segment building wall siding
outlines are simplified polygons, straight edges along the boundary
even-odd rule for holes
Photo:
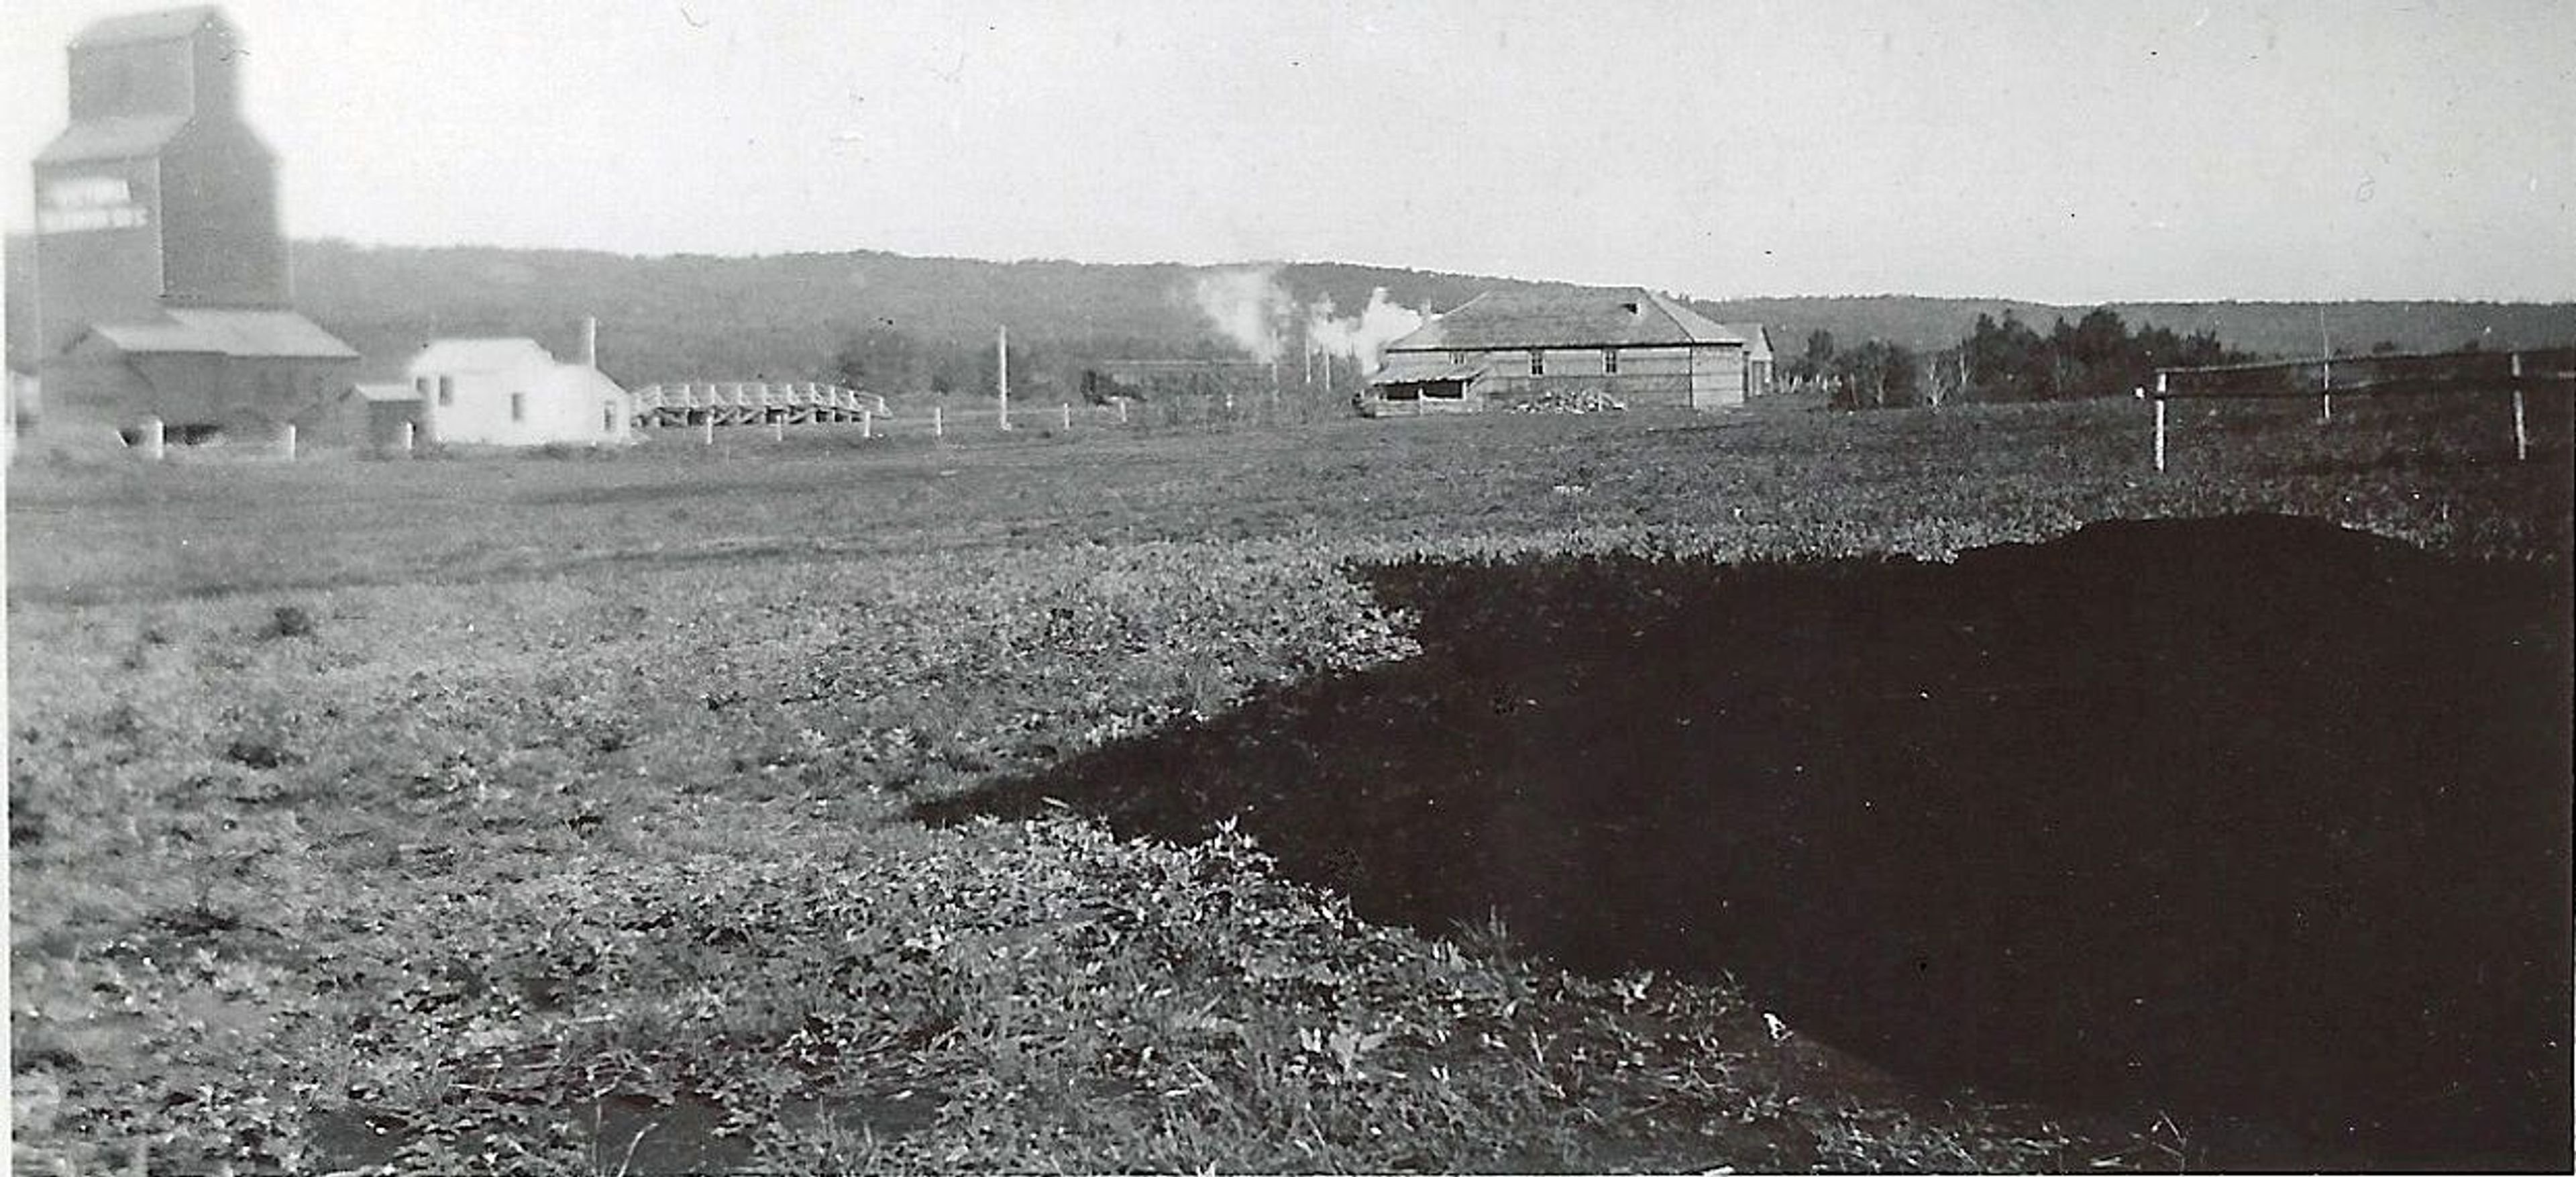
[[[157,188],[158,169],[150,159],[137,159],[38,166],[34,171],[38,216],[35,294],[41,356],[53,356],[74,343],[91,323],[148,321],[157,314],[162,287],[160,264],[161,202]],[[132,207],[141,210],[143,223],[116,227],[46,228],[55,217],[97,211],[56,209],[48,205],[48,192],[84,181],[113,181],[125,185]]]
[[[1691,368],[1691,399],[1689,407],[1705,409],[1744,404],[1747,374],[1744,352],[1741,347],[1694,349]]]
[[[1532,401],[1550,394],[1602,393],[1635,408],[1712,408],[1743,403],[1746,368],[1742,347],[1731,345],[1618,347],[1618,374],[1606,375],[1601,347],[1541,348],[1544,376],[1530,376],[1528,348],[1484,349],[1465,351],[1389,352],[1386,372],[1401,375],[1437,372],[1462,360],[1485,363],[1489,374],[1477,383],[1479,406],[1505,406]]]
[[[290,297],[287,253],[278,218],[273,161],[266,147],[246,125],[216,121],[192,126],[165,152],[167,185],[162,195],[164,294],[172,305],[285,305]]]
[[[505,370],[443,372],[415,366],[408,373],[414,381],[427,376],[433,383],[420,411],[428,440],[442,443],[512,445],[617,443],[632,440],[633,397],[602,374],[579,365],[533,365]],[[438,403],[435,381],[443,376],[452,382],[452,403]],[[523,396],[521,416],[512,417],[512,395]]]

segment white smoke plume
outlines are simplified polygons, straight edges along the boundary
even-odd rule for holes
[[[1218,330],[1257,360],[1273,362],[1283,353],[1282,329],[1291,319],[1295,308],[1293,297],[1278,281],[1276,267],[1258,267],[1216,271],[1200,275],[1195,281],[1193,296],[1199,309]]]
[[[1355,359],[1364,373],[1374,373],[1380,365],[1382,350],[1387,344],[1419,329],[1426,321],[1424,314],[1391,301],[1383,287],[1372,290],[1369,302],[1357,316],[1347,319],[1335,318],[1333,302],[1328,295],[1308,309],[1306,342],[1309,351]]]

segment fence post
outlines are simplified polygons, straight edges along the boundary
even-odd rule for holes
[[[942,406],[934,406],[933,413],[933,430],[934,438],[944,438],[944,411]]]
[[[147,418],[145,425],[145,455],[148,460],[156,462],[164,461],[166,454],[166,436],[164,422],[158,417]]]
[[[1123,396],[1116,400],[1119,422],[1123,425],[1128,424],[1128,402]]]
[[[293,422],[284,423],[282,434],[283,458],[291,463],[297,456],[298,430]]]
[[[714,438],[715,412],[711,406],[702,416],[701,421],[702,445],[712,446]]]
[[[1069,401],[1061,404],[1062,422],[1062,430],[1069,433],[1071,426],[1071,418]]]
[[[873,439],[873,410],[861,409],[862,439]]]
[[[2163,472],[2166,468],[2166,395],[2168,388],[2166,373],[2158,372],[2157,385],[2154,401],[2154,462],[2157,472]]]
[[[411,421],[400,422],[399,435],[399,442],[400,452],[407,456],[413,454],[415,427]]]
[[[2526,422],[2525,395],[2521,382],[2523,372],[2522,357],[2518,352],[2510,356],[2511,374],[2514,381],[2512,395],[2513,419],[2517,461],[2526,461],[2528,454],[2528,438]]]
[[[773,442],[783,442],[785,433],[786,413],[782,410],[770,409],[773,438]]]

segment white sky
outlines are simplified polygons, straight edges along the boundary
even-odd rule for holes
[[[729,254],[870,248],[915,254],[1108,261],[1341,260],[1672,289],[1703,296],[1893,292],[2048,300],[2394,298],[2576,299],[2576,4],[2565,0],[2255,3],[1976,0],[1947,4],[1736,0],[916,3],[719,0],[227,0],[246,42],[249,117],[282,158],[288,233],[387,244],[476,244]],[[13,231],[31,224],[27,162],[62,125],[64,42],[91,18],[155,6],[112,0],[0,0],[0,129]]]

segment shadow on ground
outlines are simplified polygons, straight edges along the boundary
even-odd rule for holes
[[[1400,564],[1361,572],[1385,602],[1414,611],[1425,652],[1409,662],[1276,691],[1202,725],[1111,747],[978,795],[921,807],[928,820],[1035,813],[1054,797],[1132,832],[1189,839],[1234,816],[1297,876],[1344,890],[1365,916],[1442,932],[1498,909],[1522,943],[1579,970],[1729,971],[1792,1024],[1911,1077],[2066,1105],[2164,1110],[2270,1144],[2204,1158],[2219,1164],[2565,1167],[2570,1163],[2570,607],[2565,566],[2457,563],[2311,520],[2252,518],[2099,524],[2048,544],[1973,550],[1949,565],[1892,559],[1739,566],[1620,557],[1493,565]]]

